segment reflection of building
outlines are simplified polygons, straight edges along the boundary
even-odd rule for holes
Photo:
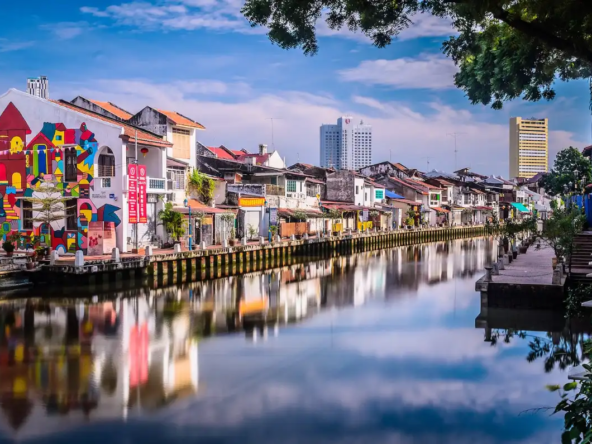
[[[99,304],[81,304],[64,307],[41,301],[16,302],[0,306],[0,433],[20,438],[26,438],[62,430],[86,419],[115,419],[126,415],[129,410],[158,408],[173,400],[196,393],[198,388],[198,343],[191,339],[192,331],[191,317],[169,299],[134,298]]]

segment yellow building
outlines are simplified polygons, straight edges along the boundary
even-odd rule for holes
[[[539,173],[548,171],[548,119],[524,119],[520,117],[511,117],[510,123],[509,176],[513,178],[517,177],[530,178]]]

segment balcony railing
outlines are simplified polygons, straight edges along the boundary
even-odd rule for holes
[[[100,165],[99,163],[98,168],[98,177],[115,177],[115,166],[113,165]]]
[[[147,192],[152,193],[164,193],[168,190],[166,184],[167,180],[163,178],[156,178],[148,177],[147,184]]]
[[[266,184],[266,195],[285,196],[285,188],[276,185]]]

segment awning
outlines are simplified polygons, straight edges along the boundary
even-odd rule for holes
[[[385,192],[386,198],[395,199],[404,199],[404,196],[399,195],[391,191],[387,190]]]
[[[523,204],[514,202],[511,202],[511,205],[516,208],[519,212],[526,213],[530,213],[530,209],[529,211]]]
[[[439,212],[445,213],[449,213],[450,211],[446,209],[439,207],[431,207],[432,210]]]
[[[201,212],[201,213],[210,214],[232,213],[234,212],[228,209],[223,209],[211,207],[204,204],[195,199],[189,199],[188,204],[191,209],[192,213]],[[172,209],[177,212],[184,214],[188,214],[189,210],[185,207],[177,206]]]
[[[317,211],[309,209],[304,210],[294,209],[287,209],[281,208],[283,209],[278,209],[278,215],[281,217],[293,218],[298,213],[302,213],[311,218],[316,218],[323,217],[323,213],[321,211]]]
[[[482,206],[478,206],[474,208],[477,210],[486,211],[492,211],[493,209],[492,207]]]
[[[392,203],[398,203],[396,202],[403,203],[409,205],[416,206],[420,206],[423,204],[418,202],[402,198],[396,198],[395,200],[394,198]]]

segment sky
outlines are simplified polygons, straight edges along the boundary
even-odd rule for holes
[[[2,1],[3,24],[0,33],[0,92],[12,88],[26,90],[26,77],[49,76],[51,99],[72,99],[79,95],[95,100],[110,101],[134,113],[147,105],[179,111],[207,127],[197,138],[206,145],[254,151],[261,142],[279,151],[289,165],[297,161],[319,164],[319,126],[324,123],[333,123],[344,114],[373,125],[373,162],[393,160],[414,168],[450,171],[465,166],[484,174],[508,175],[508,121],[511,116],[550,118],[550,163],[558,151],[571,145],[580,148],[591,144],[591,118],[588,106],[588,85],[583,81],[557,84],[557,98],[551,102],[528,103],[518,100],[506,104],[501,112],[482,105],[471,105],[462,91],[453,86],[454,64],[441,54],[441,43],[455,31],[445,22],[428,15],[416,16],[412,27],[385,49],[374,48],[365,36],[345,30],[331,31],[322,20],[318,25],[320,50],[316,56],[305,56],[300,49],[284,50],[270,43],[263,28],[251,28],[240,13],[243,0],[69,0],[14,2]],[[452,135],[457,132],[457,155]]]

